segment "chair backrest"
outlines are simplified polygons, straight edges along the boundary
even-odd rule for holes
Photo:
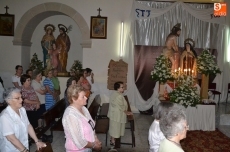
[[[64,99],[62,99],[59,101],[53,106],[43,114],[43,119],[44,117],[47,126],[51,125],[51,123],[56,119],[54,118],[58,118],[62,117],[62,116],[64,112],[66,107],[65,104],[66,104]]]
[[[101,100],[100,95],[96,95],[92,103],[88,109],[89,112],[92,118],[95,120],[99,109],[100,108]]]
[[[208,89],[211,90],[216,90],[216,83],[210,83]]]
[[[131,109],[129,101],[127,96],[124,96],[124,97],[127,102],[128,107],[128,111],[131,111]]]

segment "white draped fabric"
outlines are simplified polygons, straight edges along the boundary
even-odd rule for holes
[[[215,80],[214,80],[217,84],[217,90],[222,91],[227,88],[222,85],[228,83],[227,77],[222,68],[230,66],[226,62],[226,49],[224,46],[224,35],[226,28],[226,17],[210,18],[213,11],[213,5],[207,4],[191,4],[180,2],[171,3],[169,2],[151,2],[143,1],[139,2],[133,1],[133,8],[131,12],[130,21],[126,21],[124,29],[125,31],[124,35],[125,40],[124,45],[124,59],[128,64],[128,83],[127,81],[128,89],[126,93],[132,106],[133,105],[138,109],[142,111],[148,110],[156,101],[154,94],[146,101],[142,98],[135,84],[134,71],[134,45],[164,46],[165,41],[167,36],[174,25],[181,22],[181,26],[182,32],[178,39],[178,46],[183,47],[185,38],[192,38],[196,44],[195,48],[210,48],[218,50],[218,64],[223,74],[217,76]],[[226,98],[225,93],[222,97],[222,99]]]
[[[190,107],[190,106],[186,108],[187,122],[189,126],[189,130],[196,130],[211,131],[215,131],[215,105],[197,105],[197,107]]]

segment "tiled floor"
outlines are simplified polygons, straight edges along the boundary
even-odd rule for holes
[[[148,131],[151,124],[153,120],[153,117],[149,115],[138,114],[134,114],[135,122],[135,131],[136,147],[132,148],[132,146],[130,145],[121,145],[121,148],[117,150],[120,152],[148,152]],[[230,103],[226,104],[222,103],[218,106],[216,106],[216,127],[222,132],[229,137],[230,137],[230,126],[222,126],[218,125],[220,121],[220,115],[225,114],[230,114]],[[52,146],[54,152],[65,152],[64,144],[65,144],[64,136],[64,132],[54,132],[54,136]],[[110,147],[109,145],[105,147],[105,134],[98,134],[98,138],[102,141],[103,145],[103,147],[102,152],[107,152]],[[127,129],[123,138],[121,138],[121,142],[131,142],[131,134],[129,129]],[[35,152],[35,145],[33,144],[30,148],[30,152]],[[108,145],[109,143],[109,136],[108,138]]]

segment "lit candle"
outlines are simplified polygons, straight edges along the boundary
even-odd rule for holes
[[[194,72],[192,69],[192,77]]]
[[[190,67],[189,69],[189,76],[190,74]]]
[[[179,76],[180,74],[180,66],[179,68]]]

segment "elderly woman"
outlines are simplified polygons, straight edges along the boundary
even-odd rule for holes
[[[42,79],[42,76],[41,71],[40,71],[37,69],[36,68],[33,72],[32,78],[33,78],[31,85],[35,91],[37,96],[38,96],[38,98],[40,102],[40,107],[38,111],[39,120],[38,121],[38,127],[42,127],[43,123],[42,125],[42,119],[39,117],[46,111],[45,104],[45,95],[47,91],[43,85],[42,81],[41,83]]]
[[[53,70],[51,69],[49,70],[48,70],[45,72],[46,78],[43,82],[43,84],[45,87],[47,91],[45,95],[45,105],[47,111],[49,109],[57,102],[55,101],[56,95],[54,91],[54,85],[51,79],[53,76]]]
[[[84,89],[82,87],[78,86],[70,86],[67,91],[68,99],[70,106],[67,107],[65,111],[62,119],[62,123],[63,125],[66,138],[65,149],[66,147],[66,152],[92,152],[92,149],[96,150],[101,150],[101,143],[98,139],[95,133],[94,129],[95,123],[91,117],[90,114],[85,106],[87,98],[86,98]]]
[[[114,90],[117,90],[111,95],[110,99],[110,103],[109,107],[108,116],[110,120],[109,127],[109,133],[111,137],[110,143],[111,145],[115,145],[115,138],[119,138],[122,136],[124,136],[125,130],[125,126],[127,119],[127,115],[131,115],[132,113],[127,111],[128,105],[127,107],[127,103],[122,93],[124,92],[124,87],[123,82],[116,82],[114,85]]]
[[[21,92],[23,100],[23,106],[26,110],[28,118],[31,124],[34,128],[37,128],[38,126],[38,111],[37,111],[40,107],[40,102],[37,95],[36,94],[34,89],[32,88],[31,83],[31,79],[29,75],[25,74],[23,74],[20,79],[22,85]]]
[[[28,147],[29,149],[28,138],[28,133],[35,142],[38,150],[41,148],[46,146],[45,143],[39,141],[35,133],[33,128],[28,120],[27,115],[25,110],[22,106],[22,99],[21,94],[19,89],[15,88],[8,88],[4,93],[4,98],[8,105],[5,110],[1,112],[0,119],[0,151],[3,152],[29,152]]]
[[[69,105],[67,94],[67,91],[70,86],[76,86],[78,81],[79,80],[75,77],[70,77],[67,81],[66,85],[66,89],[64,93],[64,98],[66,103],[66,107],[70,106]]]
[[[186,138],[186,134],[189,127],[187,124],[185,111],[182,109],[178,107],[174,107],[163,117],[160,120],[160,128],[166,138],[160,142],[159,152],[184,152],[180,144],[180,140]]]
[[[172,108],[174,104],[170,102],[162,102],[158,104],[157,109],[155,113],[155,119],[151,125],[149,129],[149,133],[148,138],[150,147],[149,152],[158,152],[159,146],[160,146],[160,142],[164,139],[165,139],[165,137],[160,129],[159,122],[159,121],[165,114],[166,113],[171,109],[171,106]]]

